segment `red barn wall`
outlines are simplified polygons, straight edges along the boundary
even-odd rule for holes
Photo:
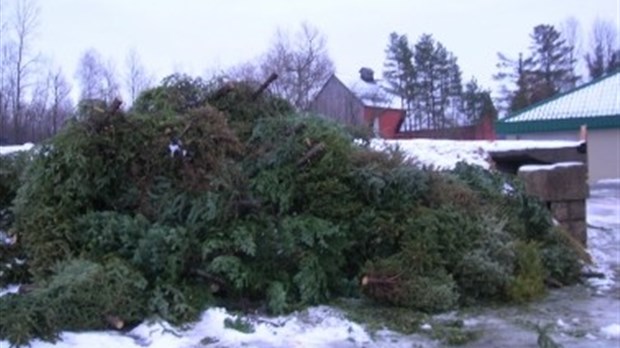
[[[379,137],[386,139],[394,139],[398,133],[398,129],[405,115],[404,110],[380,108],[378,107],[370,107],[366,106],[364,109],[364,119],[366,123],[372,127],[374,123],[374,119],[378,117],[379,123]]]
[[[439,129],[428,129],[413,131],[399,132],[395,133],[394,139],[414,139],[418,138],[437,139],[468,140],[496,140],[496,135],[492,117],[483,117],[481,121],[476,125]]]

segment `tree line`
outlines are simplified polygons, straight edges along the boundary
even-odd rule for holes
[[[131,106],[141,93],[155,86],[154,75],[145,68],[137,51],[133,49],[126,54],[124,68],[119,70],[112,59],[107,59],[94,48],[89,48],[82,53],[74,77],[79,89],[79,99],[76,104],[71,97],[73,87],[62,69],[36,51],[34,45],[40,20],[37,0],[17,0],[9,10],[2,6],[1,40],[0,87],[0,143],[22,143],[28,141],[36,142],[55,134],[66,120],[79,114],[80,106],[107,104],[117,97],[125,95],[124,105]],[[311,24],[303,23],[296,32],[277,31],[268,50],[248,63],[241,64],[216,73],[216,78],[241,79],[260,84],[272,73],[278,74],[278,79],[269,86],[272,92],[287,100],[298,109],[306,110],[322,83],[334,72],[334,64],[327,53],[325,36]],[[162,80],[162,84],[193,80],[188,76],[178,73],[174,73]]]
[[[408,114],[403,126],[403,130],[411,130],[425,128],[444,128],[456,126],[476,121],[484,114],[494,115],[495,111],[489,91],[481,89],[474,77],[463,86],[462,79],[462,73],[455,55],[429,34],[423,34],[415,45],[411,45],[406,35],[392,33],[389,38],[384,66],[383,76],[389,92],[393,93],[401,99],[401,104]]]
[[[76,112],[76,104],[72,98],[73,87],[63,69],[51,60],[35,50],[34,46],[40,23],[40,9],[36,0],[19,0],[12,3],[13,7],[9,7],[7,3],[3,3],[0,27],[0,58],[0,143],[20,143],[28,141],[39,141],[56,133],[66,120],[74,116]],[[113,60],[105,60],[95,49],[91,48],[83,53],[74,76],[80,87],[79,100],[99,100],[108,101],[121,94],[124,89],[132,102],[142,90],[152,86],[154,80],[142,64],[136,51],[132,50],[127,54],[124,71],[120,75]]]
[[[531,43],[527,52],[518,54],[518,59],[503,53],[498,53],[497,73],[493,76],[501,85],[499,97],[493,102],[490,90],[482,88],[474,77],[464,84],[456,56],[430,34],[422,34],[414,45],[410,44],[407,35],[392,33],[389,38],[383,72],[384,81],[389,91],[400,98],[402,107],[407,111],[407,118],[403,125],[404,130],[443,128],[478,122],[482,116],[497,116],[496,108],[507,113],[514,112],[562,92],[575,88],[578,84],[599,78],[620,68],[620,42],[613,22],[599,19],[594,22],[587,45],[584,44],[578,22],[572,18],[565,21],[559,29],[552,25],[546,24],[536,25],[530,35]],[[584,65],[589,76],[579,76],[579,63]]]
[[[402,130],[429,128],[442,128],[475,123],[483,116],[496,117],[497,110],[512,112],[620,68],[620,46],[613,22],[601,20],[595,22],[586,45],[576,20],[570,18],[558,29],[551,25],[539,25],[533,29],[529,51],[513,56],[499,52],[496,79],[502,84],[498,99],[492,100],[490,90],[481,86],[473,76],[464,83],[456,55],[430,34],[423,34],[413,45],[405,34],[393,33],[389,36],[383,70],[383,83],[400,101],[407,114]],[[56,133],[67,119],[77,115],[80,105],[90,102],[108,103],[115,97],[125,95],[125,106],[131,106],[141,93],[155,86],[155,77],[144,65],[137,51],[133,48],[126,55],[123,67],[119,70],[113,60],[106,58],[93,47],[85,50],[72,77],[78,84],[78,103],[72,99],[73,87],[67,74],[55,63],[36,51],[35,44],[40,19],[37,0],[17,0],[9,10],[4,4],[0,18],[0,143],[18,143],[42,140]],[[326,36],[306,22],[293,32],[278,30],[267,50],[251,60],[216,73],[218,78],[249,81],[259,84],[275,72],[280,77],[269,86],[272,92],[288,101],[299,110],[307,110],[316,94],[336,68],[327,51]],[[183,80],[182,74],[173,74],[162,81]],[[579,76],[579,63],[584,66],[589,76]]]
[[[502,84],[499,101],[503,109],[509,112],[514,112],[563,92],[573,89],[580,83],[596,79],[620,69],[620,42],[618,38],[618,33],[613,22],[598,19],[594,22],[587,45],[584,44],[580,34],[579,23],[574,19],[568,19],[559,29],[552,25],[544,24],[535,26],[530,36],[531,43],[528,52],[521,53],[515,58],[499,52],[498,73],[493,77]],[[581,62],[585,66],[588,76],[580,76],[577,68]]]

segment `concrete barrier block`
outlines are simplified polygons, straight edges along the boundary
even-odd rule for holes
[[[565,202],[551,202],[550,205],[551,212],[553,217],[558,221],[562,222],[570,219],[569,207],[569,203]]]
[[[568,206],[569,218],[572,220],[586,220],[586,204],[585,200],[578,200],[574,201],[568,202]]]
[[[576,200],[572,201],[566,201],[550,202],[550,207],[552,215],[555,219],[561,222],[571,220],[585,220],[586,216],[586,205],[584,200]]]
[[[571,236],[581,243],[585,247],[587,247],[587,226],[585,221],[580,220],[578,221],[574,221],[566,222],[565,225],[569,232]]]
[[[587,168],[585,164],[578,162],[564,162],[551,165],[528,165],[520,167],[517,175],[524,181],[526,190],[530,194],[535,195],[548,202],[582,200],[586,199],[588,194],[587,179]]]

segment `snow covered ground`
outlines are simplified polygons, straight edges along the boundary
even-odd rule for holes
[[[499,308],[486,308],[443,314],[464,320],[464,326],[480,331],[482,336],[465,347],[493,347],[504,346],[537,347],[538,334],[533,327],[549,327],[549,336],[566,347],[620,347],[620,263],[620,180],[604,180],[592,186],[587,208],[588,232],[588,244],[595,263],[593,270],[604,273],[605,279],[590,279],[587,284],[552,291],[545,299],[528,306],[510,306]],[[225,320],[238,318],[222,308],[212,308],[204,312],[199,321],[184,328],[176,328],[164,323],[144,323],[127,333],[112,331],[62,333],[62,340],[55,345],[39,341],[32,342],[32,348],[56,347],[61,348],[94,347],[136,348],[141,347],[159,348],[232,347],[437,347],[442,345],[422,334],[404,335],[384,330],[371,334],[362,325],[349,321],[341,311],[332,307],[318,306],[304,311],[274,318],[253,316],[241,319],[251,322],[254,332],[245,333],[226,327]],[[512,149],[516,146],[566,146],[558,143],[519,144],[476,142],[407,141],[400,144],[403,149],[415,153],[418,161],[447,169],[461,160],[485,165],[488,151],[504,146]],[[17,290],[16,286],[0,290],[0,296]],[[0,348],[8,347],[7,341],[0,341]],[[431,325],[425,324],[420,329],[432,330]],[[4,148],[0,148],[0,155],[9,152]]]
[[[0,155],[4,155],[20,151],[26,151],[32,149],[35,145],[31,143],[26,143],[22,145],[20,145],[0,146]]]
[[[529,140],[465,141],[420,139],[404,140],[376,140],[371,141],[371,146],[376,149],[383,149],[387,147],[397,147],[404,151],[415,163],[429,167],[430,166],[436,169],[451,169],[460,161],[481,166],[485,168],[489,168],[490,162],[489,152],[500,151],[557,148],[578,146],[581,142],[567,141],[533,141]]]

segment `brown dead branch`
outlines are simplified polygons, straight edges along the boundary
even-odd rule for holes
[[[303,167],[307,164],[312,160],[318,158],[319,158],[324,154],[326,149],[326,145],[322,142],[319,143],[311,147],[297,162],[297,167]]]
[[[107,110],[104,111],[102,115],[94,115],[97,116],[93,118],[93,128],[96,133],[98,133],[109,125],[112,116],[113,116],[119,111],[122,104],[122,102],[119,98],[115,98],[109,106]],[[102,111],[104,110],[99,110],[95,107],[95,111]]]
[[[553,278],[549,277],[545,279],[545,283],[550,286],[555,288],[559,288],[563,286],[563,284],[557,280]]]
[[[209,282],[211,293],[215,293],[224,288],[226,288],[227,284],[225,280],[221,279],[221,278],[208,273],[202,270],[198,269],[193,269],[192,272],[196,275],[201,277]]]
[[[380,285],[392,285],[398,283],[401,274],[399,274],[389,277],[376,277],[367,275],[362,278],[361,285],[365,287],[365,286]]]
[[[276,73],[272,73],[263,84],[259,87],[257,91],[252,94],[252,100],[256,100],[265,89],[267,89],[270,84],[278,78],[278,76]]]
[[[31,292],[37,288],[37,286],[33,284],[24,284],[20,286],[18,292],[20,294],[26,294]]]
[[[118,98],[115,98],[108,109],[108,113],[111,115],[115,114],[119,110],[121,105],[122,105],[122,101]]]
[[[595,278],[602,279],[606,278],[605,274],[601,272],[587,271],[585,271],[581,273],[581,276],[585,278]]]
[[[112,327],[117,330],[121,330],[124,326],[124,321],[119,318],[119,317],[112,315],[106,315],[105,318],[106,322]]]

